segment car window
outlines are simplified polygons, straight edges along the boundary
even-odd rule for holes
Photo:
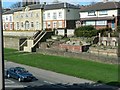
[[[14,69],[10,69],[11,72],[14,72]]]
[[[17,70],[17,73],[26,73],[27,71],[23,68],[21,68]]]

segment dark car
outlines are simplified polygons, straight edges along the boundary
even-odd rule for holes
[[[32,81],[32,79],[36,78],[24,68],[20,67],[14,67],[7,69],[6,74],[9,79],[10,77],[13,78],[18,79],[19,82],[24,81]]]

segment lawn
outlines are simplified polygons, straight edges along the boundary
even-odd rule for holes
[[[60,73],[61,73],[74,76],[76,77],[83,78],[95,81],[99,81],[98,80],[105,82],[105,83],[110,82],[117,81],[118,73],[118,65],[105,64],[91,61],[81,59],[69,58],[57,56],[44,55],[35,53],[27,53],[19,52],[15,50],[7,49],[5,49],[4,52],[5,57],[4,55],[5,60],[9,60],[17,63],[25,64],[27,65],[36,67],[57,72]]]

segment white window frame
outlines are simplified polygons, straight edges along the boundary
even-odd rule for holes
[[[50,19],[50,13],[47,13],[47,18]]]
[[[99,11],[99,15],[108,15],[108,11],[106,10],[101,10],[103,11]]]
[[[58,16],[59,14],[59,18],[62,18],[62,12],[59,12]]]
[[[55,12],[53,12],[53,19],[57,19],[57,13]]]
[[[89,11],[88,14],[88,16],[96,16],[95,11]]]

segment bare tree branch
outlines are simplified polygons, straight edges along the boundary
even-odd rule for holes
[[[11,9],[16,8],[18,8],[22,6],[21,2],[17,2],[13,4],[10,6]]]

